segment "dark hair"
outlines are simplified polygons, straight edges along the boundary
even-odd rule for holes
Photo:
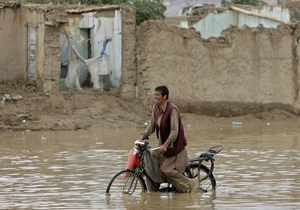
[[[164,96],[166,95],[166,99],[168,99],[169,93],[169,91],[167,87],[165,86],[157,86],[155,89],[155,91],[159,91],[163,97]]]

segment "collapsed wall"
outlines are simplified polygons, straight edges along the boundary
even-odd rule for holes
[[[138,83],[139,95],[146,107],[153,103],[153,89],[158,85],[167,85],[170,90],[170,100],[175,101],[183,111],[216,116],[228,116],[241,115],[253,112],[259,112],[276,108],[284,109],[291,112],[299,113],[299,101],[298,97],[300,80],[299,75],[300,66],[298,61],[299,55],[298,42],[299,34],[297,24],[291,25],[281,25],[276,28],[265,28],[261,26],[250,28],[246,26],[239,28],[232,26],[223,31],[222,35],[218,38],[202,39],[200,34],[192,29],[185,29],[168,25],[162,21],[148,21],[138,28],[138,49],[137,53],[138,67]]]

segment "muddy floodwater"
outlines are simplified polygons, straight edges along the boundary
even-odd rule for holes
[[[181,209],[185,208],[196,209],[300,209],[300,130],[298,125],[290,124],[273,125],[272,123],[252,125],[242,124],[230,124],[208,128],[201,128],[196,125],[185,125],[188,145],[187,149],[190,157],[196,157],[210,147],[221,143],[225,148],[215,158],[216,162],[215,175],[218,187],[215,194],[209,196],[204,193],[185,194],[171,193],[146,193],[138,197],[122,197],[115,199],[107,199],[105,192],[108,183],[114,174],[125,167],[128,153],[143,129],[120,129],[85,131],[68,131],[34,132],[30,131],[18,132],[0,132],[0,209],[49,209],[53,208],[68,209]],[[150,139],[151,145],[156,146],[156,141],[153,134]]]

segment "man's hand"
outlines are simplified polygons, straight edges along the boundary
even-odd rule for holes
[[[160,146],[160,151],[161,153],[165,153],[167,150],[171,141],[168,139],[164,144]]]
[[[143,140],[145,139],[145,134],[143,133],[141,133],[141,137],[138,139]],[[147,138],[146,137],[146,139],[147,139]]]

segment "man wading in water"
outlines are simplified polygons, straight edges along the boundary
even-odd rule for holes
[[[179,111],[176,105],[168,100],[169,92],[168,88],[165,86],[159,86],[155,88],[154,96],[155,100],[151,116],[150,123],[140,138],[141,140],[148,139],[149,136],[156,131],[156,135],[158,140],[159,145],[161,154],[163,154],[163,158],[159,161],[160,163],[160,169],[161,173],[165,176],[166,181],[172,184],[176,188],[178,192],[187,193],[194,192],[198,192],[199,186],[199,182],[198,178],[191,179],[186,177],[182,174],[189,163],[189,159],[185,147],[187,143],[184,133],[184,131]],[[154,190],[149,181],[147,181],[150,191]]]

